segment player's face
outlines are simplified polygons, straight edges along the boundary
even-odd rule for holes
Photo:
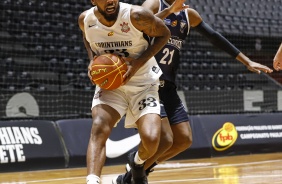
[[[118,16],[119,8],[119,0],[96,0],[94,1],[98,9],[98,10],[107,21],[112,21],[116,20],[117,16]]]

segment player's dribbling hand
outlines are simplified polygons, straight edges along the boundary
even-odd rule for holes
[[[127,58],[123,57],[123,58],[127,65],[127,71],[123,76],[124,80],[122,85],[126,84],[130,79],[135,72],[133,72],[133,68],[131,64],[131,60],[132,62],[133,58]]]
[[[92,77],[90,73],[91,71],[91,67],[95,59],[96,58],[97,58],[96,54],[90,62],[88,66],[88,76],[92,84],[95,85],[95,84],[92,79]]]

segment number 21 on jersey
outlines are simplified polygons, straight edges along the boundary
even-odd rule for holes
[[[170,65],[171,64],[174,53],[174,50],[171,51],[167,48],[166,47],[163,51],[163,53],[164,55],[160,61],[161,64]]]

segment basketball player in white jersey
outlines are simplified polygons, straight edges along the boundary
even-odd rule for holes
[[[79,16],[78,22],[83,34],[83,38],[90,62],[97,56],[106,53],[114,53],[123,57],[128,61],[130,60],[127,73],[125,74],[126,80],[124,85],[115,90],[104,90],[96,86],[95,92],[92,103],[92,115],[93,123],[87,153],[87,184],[95,184],[100,183],[100,175],[106,158],[105,154],[106,150],[105,144],[112,129],[126,113],[125,128],[135,127],[138,129],[141,140],[137,153],[130,153],[128,157],[132,171],[134,183],[143,184],[148,183],[143,166],[145,161],[153,155],[157,150],[160,140],[160,130],[161,126],[160,107],[158,93],[159,78],[162,72],[153,56],[166,44],[170,36],[170,32],[161,19],[155,17],[152,13],[141,7],[119,2],[118,0],[91,0],[92,4],[97,5],[85,11]],[[155,37],[154,44],[149,45],[146,36]]]
[[[280,46],[277,51],[273,60],[273,68],[278,71],[281,70],[282,70],[282,44],[281,42]]]

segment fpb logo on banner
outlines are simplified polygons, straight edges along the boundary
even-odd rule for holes
[[[223,127],[218,130],[214,135],[212,139],[212,144],[214,149],[218,151],[222,151],[226,150],[232,146],[236,141],[238,137],[238,133],[234,125],[230,122],[226,122],[223,126]]]

